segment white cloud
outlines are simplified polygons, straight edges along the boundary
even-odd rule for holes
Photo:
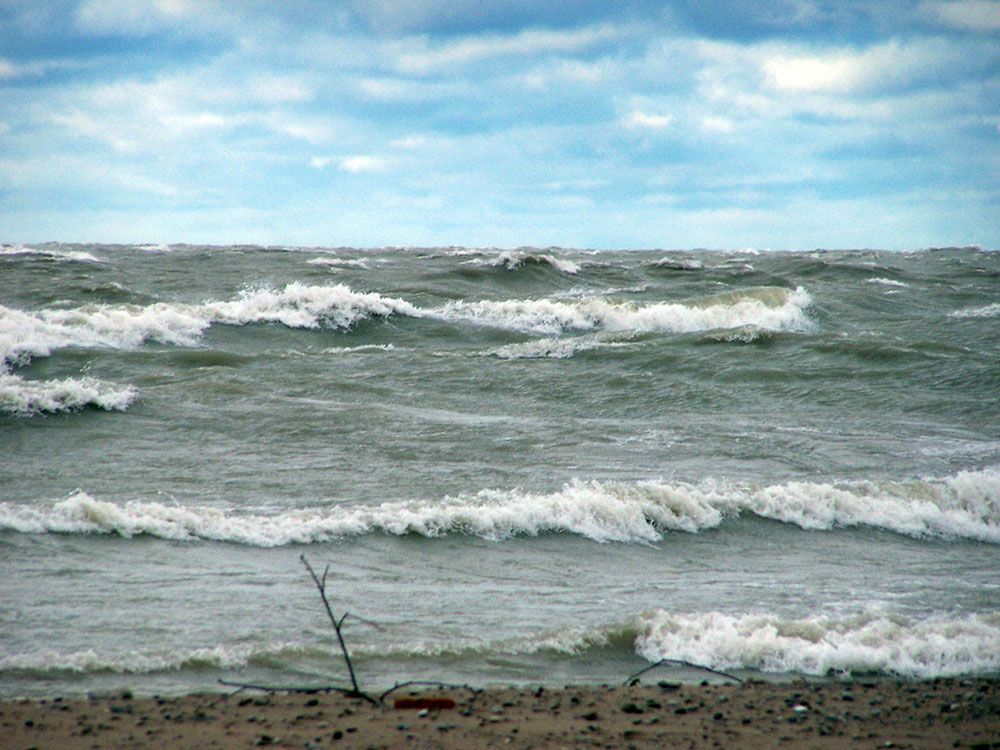
[[[7,79],[14,78],[17,74],[17,70],[13,64],[9,61],[4,59],[0,59],[0,79]]]
[[[312,168],[317,169],[324,169],[335,160],[335,157],[329,156],[315,156],[310,159],[309,163]]]
[[[731,133],[735,130],[735,126],[733,122],[727,118],[715,116],[706,116],[701,118],[701,128],[707,132],[719,134],[727,134]]]
[[[563,53],[580,50],[621,36],[623,32],[614,26],[608,24],[568,31],[558,31],[531,29],[512,35],[489,35],[468,37],[428,49],[425,41],[420,42],[421,49],[401,52],[397,59],[397,66],[404,71],[421,74],[436,70],[452,68],[484,59],[507,56],[525,57],[547,53]]]
[[[292,76],[260,76],[250,78],[247,82],[245,88],[247,94],[252,100],[269,104],[277,104],[294,103],[310,101],[314,98],[314,91],[301,80]]]
[[[942,1],[938,0],[922,2],[919,7],[919,11],[922,15],[946,26],[958,29],[986,33],[1000,31],[1000,0],[956,0]]]
[[[82,31],[90,33],[129,36],[144,36],[168,28],[180,28],[191,32],[202,33],[216,27],[229,18],[225,5],[217,0],[86,0],[77,9],[75,16],[76,24]]]
[[[361,79],[358,83],[358,88],[364,97],[371,100],[387,102],[423,102],[434,101],[469,93],[469,88],[452,83],[431,82],[392,77],[368,77]]]
[[[378,171],[384,168],[386,165],[385,161],[379,157],[367,155],[357,155],[345,158],[340,163],[340,170],[352,173],[356,173]]]
[[[847,92],[885,87],[908,82],[939,66],[947,53],[943,46],[932,41],[923,41],[907,44],[891,41],[859,52],[852,50],[836,50],[817,55],[773,54],[765,57],[760,64],[769,85],[780,90],[810,92]]]
[[[653,114],[643,112],[639,110],[632,110],[622,121],[623,126],[628,129],[642,129],[661,130],[667,128],[673,121],[673,115]]]
[[[402,138],[391,140],[390,145],[396,148],[409,149],[419,148],[427,143],[427,137],[420,135],[411,135]]]
[[[527,88],[535,90],[545,90],[554,85],[579,84],[592,86],[606,82],[621,75],[617,63],[607,59],[590,62],[572,59],[563,59],[544,66],[538,67],[522,75],[520,79]]]

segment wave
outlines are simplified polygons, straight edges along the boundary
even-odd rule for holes
[[[308,264],[324,266],[334,268],[355,268],[367,270],[371,268],[371,262],[367,259],[349,259],[333,257],[317,257],[307,261]]]
[[[314,286],[293,282],[280,289],[245,289],[233,300],[200,303],[157,303],[145,306],[133,305],[90,304],[75,308],[25,312],[0,305],[0,358],[5,366],[24,363],[33,357],[48,356],[53,350],[73,346],[132,349],[148,341],[184,346],[196,346],[205,330],[213,324],[245,325],[252,323],[276,322],[292,328],[331,327],[346,330],[365,319],[395,315],[467,322],[512,330],[552,335],[570,331],[604,330],[614,332],[688,332],[753,325],[764,330],[805,330],[811,325],[804,312],[812,301],[804,289],[791,290],[775,287],[759,287],[675,303],[619,303],[596,297],[570,300],[518,300],[454,301],[437,308],[421,309],[402,299],[354,291],[346,285]]]
[[[665,658],[684,660],[720,669],[750,669],[765,672],[823,675],[831,673],[881,673],[920,678],[989,673],[1000,670],[1000,613],[954,617],[940,615],[918,620],[871,612],[843,618],[820,617],[788,619],[768,614],[729,615],[718,612],[679,614],[658,610],[643,618],[635,650],[650,662]]]
[[[664,658],[688,661],[717,669],[818,675],[841,675],[877,673],[916,678],[926,678],[995,673],[1000,667],[1000,612],[953,616],[940,614],[916,619],[872,610],[841,617],[792,618],[760,613],[728,614],[717,612],[675,613],[660,609],[629,618],[620,624],[593,627],[569,626],[531,635],[494,640],[469,638],[413,639],[351,645],[355,662],[371,658],[401,660],[454,657],[478,660],[508,656],[538,654],[577,655],[610,650],[632,652],[652,663]],[[254,665],[282,669],[301,659],[339,662],[341,656],[335,644],[295,642],[229,644],[191,648],[134,649],[122,652],[86,650],[63,652],[48,650],[0,656],[0,672],[42,675],[92,673],[146,674],[169,671],[235,670]]]
[[[149,341],[182,346],[197,346],[204,331],[214,323],[240,325],[273,321],[294,328],[314,328],[324,325],[345,329],[368,317],[386,317],[398,312],[418,316],[420,311],[408,303],[372,293],[358,293],[345,286],[309,286],[295,282],[278,291],[267,289],[245,289],[236,299],[195,304],[157,303],[148,306],[91,304],[76,308],[25,312],[0,305],[0,375],[4,376],[0,410],[25,416],[44,411],[61,411],[91,404],[104,408],[125,409],[137,394],[131,386],[114,386],[89,380],[27,382],[10,374],[11,367],[26,364],[31,358],[48,356],[55,350],[70,347],[133,349]]]
[[[294,281],[281,290],[245,289],[234,300],[205,302],[201,304],[157,303],[148,306],[93,304],[71,309],[24,312],[0,305],[0,358],[7,363],[22,363],[33,357],[50,355],[53,350],[73,346],[133,349],[149,341],[193,347],[208,327],[215,323],[242,325],[250,323],[277,322],[292,328],[314,328],[324,325],[346,329],[369,317],[386,317],[395,313],[421,315],[419,310],[403,300],[384,297],[375,293],[357,293],[345,285],[309,286]]]
[[[613,302],[598,297],[570,301],[536,300],[490,300],[474,302],[456,301],[447,304],[436,313],[441,316],[506,329],[552,336],[569,331],[587,331],[600,329],[613,332],[647,333],[656,332],[686,333],[751,325],[767,330],[801,331],[811,329],[812,325],[805,312],[812,302],[807,290],[800,287],[794,290],[777,287],[758,287],[672,303],[649,303]]]
[[[880,277],[872,277],[866,280],[869,283],[885,286],[904,288],[909,286],[907,283],[888,278]]]
[[[944,478],[894,482],[788,483],[761,487],[712,479],[696,484],[658,481],[620,482],[572,481],[553,493],[532,493],[519,490],[488,490],[431,501],[392,502],[369,506],[330,506],[268,514],[239,513],[214,507],[171,505],[155,502],[132,501],[121,504],[99,500],[79,490],[60,502],[32,505],[0,503],[0,529],[24,533],[115,534],[125,537],[148,535],[171,540],[209,540],[264,547],[325,542],[342,537],[378,533],[432,537],[456,533],[497,540],[548,533],[572,533],[600,542],[659,543],[671,532],[693,533],[718,527],[725,519],[750,514],[812,530],[867,526],[913,537],[960,538],[1000,544],[1000,471],[985,468]]]
[[[548,358],[553,359],[564,359],[572,357],[578,352],[609,348],[619,348],[633,346],[633,342],[609,340],[590,336],[579,336],[568,338],[543,338],[501,346],[485,351],[484,355],[507,360]]]
[[[20,416],[31,416],[42,413],[54,413],[71,411],[90,406],[106,410],[125,411],[139,394],[134,386],[121,386],[91,378],[36,381],[25,380],[16,375],[0,372],[0,412]]]
[[[521,251],[505,251],[487,262],[488,266],[503,267],[511,271],[524,267],[534,265],[547,265],[560,272],[572,275],[576,274],[583,268],[581,264],[546,253],[537,253]]]
[[[40,256],[45,258],[81,262],[91,262],[98,263],[105,262],[105,260],[85,251],[58,250],[50,248],[35,248],[19,245],[0,245],[0,257],[25,255],[32,256]]]
[[[739,343],[743,344],[762,343],[772,340],[778,332],[754,325],[745,325],[732,328],[709,331],[701,336],[700,341],[704,343]]]
[[[693,271],[703,269],[703,264],[700,260],[678,257],[671,257],[667,256],[650,263],[651,266],[670,270],[683,271]]]
[[[961,318],[994,318],[1000,316],[1000,303],[994,303],[984,306],[959,310],[952,313],[950,317]]]

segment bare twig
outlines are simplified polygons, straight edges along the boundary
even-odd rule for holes
[[[313,580],[318,590],[331,623],[336,633],[343,656],[347,666],[354,694],[375,702],[371,697],[363,693],[358,684],[352,662],[342,634],[342,625],[348,614],[346,611],[339,620],[334,614],[326,594],[326,581],[329,571],[329,564],[324,570],[322,578],[319,578],[303,553],[300,558]]]
[[[273,693],[314,694],[336,692],[346,696],[360,698],[377,705],[377,701],[363,692],[348,688],[336,686],[275,686],[236,682],[219,679],[219,684],[239,688],[227,697],[229,697],[247,689]]]
[[[383,703],[390,694],[405,687],[414,686],[433,686],[454,689],[464,689],[469,691],[473,694],[473,699],[482,691],[466,684],[458,684],[433,681],[412,680],[407,682],[398,683],[391,688],[383,692],[378,699],[379,703]]]
[[[742,684],[744,681],[736,676],[702,665],[683,660],[664,658],[632,675],[625,680],[623,684],[631,686],[638,677],[658,667],[670,664],[684,666],[718,675]]]

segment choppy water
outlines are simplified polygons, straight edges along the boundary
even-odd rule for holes
[[[381,628],[355,623],[348,634],[364,684],[419,677],[490,682],[616,681],[664,656],[757,675],[869,673],[923,676],[1000,673],[1000,253],[966,249],[896,253],[614,252],[162,246],[46,245],[0,247],[0,690],[3,694],[68,693],[127,684],[144,691],[206,688],[220,677],[288,683],[333,682],[343,674],[336,645],[298,556],[331,566],[333,596]]]

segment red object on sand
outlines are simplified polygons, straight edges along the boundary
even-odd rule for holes
[[[455,701],[450,698],[399,698],[394,701],[394,709],[427,709],[431,710],[450,709],[455,707]]]

